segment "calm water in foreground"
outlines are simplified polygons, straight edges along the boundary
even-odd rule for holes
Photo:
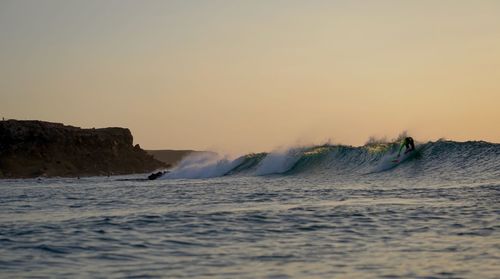
[[[477,163],[482,169],[449,167],[447,172],[434,169],[422,159],[416,159],[393,169],[363,175],[322,167],[290,174],[257,176],[248,174],[199,179],[168,179],[153,181],[119,181],[117,177],[101,178],[25,180],[0,180],[0,277],[158,277],[181,278],[204,277],[231,278],[334,278],[500,278],[500,167],[492,161]],[[330,175],[336,171],[346,175]]]

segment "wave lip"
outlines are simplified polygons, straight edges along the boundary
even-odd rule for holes
[[[243,156],[239,158],[239,164],[238,164],[232,169],[228,172],[223,175],[233,175],[237,174],[246,173],[256,168],[259,164],[267,155],[267,153],[252,153]]]

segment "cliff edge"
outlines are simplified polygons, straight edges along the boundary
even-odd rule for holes
[[[66,177],[144,173],[167,167],[164,163],[157,160],[143,150],[137,145],[133,146],[133,138],[129,129],[119,128],[85,129],[56,123],[37,121],[6,120],[0,122],[0,178],[24,178],[61,176]]]

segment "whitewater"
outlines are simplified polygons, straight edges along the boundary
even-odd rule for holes
[[[337,145],[301,146],[273,152],[248,154],[234,158],[217,156],[211,153],[188,157],[158,180],[148,181],[145,174],[117,177],[60,178],[16,180],[0,180],[0,277],[51,278],[55,277],[160,278],[500,278],[500,144],[477,141],[459,142],[441,140],[418,144],[416,151],[397,164],[393,162],[399,147],[396,143],[374,143],[359,147]]]

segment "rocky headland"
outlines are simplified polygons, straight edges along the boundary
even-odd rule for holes
[[[119,128],[84,129],[57,123],[38,121],[4,120],[0,122],[0,178],[68,177],[106,175],[116,175],[138,173],[144,173],[168,167],[168,165],[156,159],[145,151],[137,144],[133,146],[133,137],[129,129]]]

